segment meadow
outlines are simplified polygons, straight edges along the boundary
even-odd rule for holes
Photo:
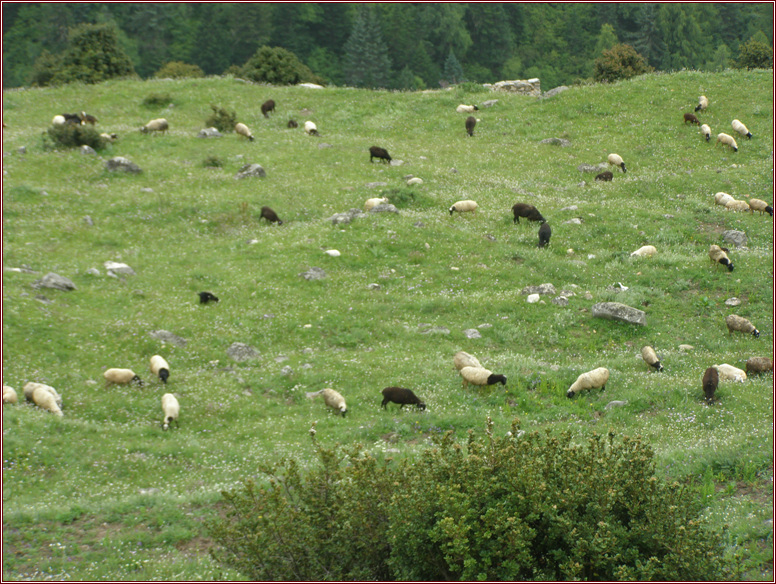
[[[494,93],[469,84],[448,91],[398,92],[254,85],[232,78],[125,81],[3,92],[3,383],[20,391],[28,380],[53,385],[65,399],[62,419],[25,403],[3,407],[3,580],[240,580],[243,576],[212,561],[207,523],[221,511],[220,493],[258,476],[258,464],[291,456],[308,465],[313,457],[308,431],[314,422],[322,444],[359,442],[378,457],[414,457],[446,430],[483,432],[488,415],[502,435],[517,417],[525,429],[569,430],[582,440],[592,432],[639,436],[655,449],[658,475],[695,488],[712,527],[725,530],[726,556],[737,561],[741,580],[773,579],[773,375],[752,376],[744,383],[721,382],[714,405],[705,404],[700,380],[706,367],[726,362],[741,368],[750,356],[773,356],[773,218],[729,211],[713,204],[714,192],[773,200],[773,71],[652,74],[611,85],[576,86],[549,99]],[[83,110],[97,117],[99,131],[118,133],[118,140],[94,156],[52,147],[45,133],[54,114]],[[681,122],[703,93],[711,104],[699,117],[718,134],[736,117],[748,126],[753,139],[737,137],[739,152],[702,139],[697,127]],[[507,386],[463,389],[451,359],[458,350],[470,351],[488,368],[507,377]],[[253,130],[253,143],[230,132],[221,138],[199,139],[212,103],[232,111]],[[646,312],[645,327],[591,318],[593,303],[619,301]],[[537,223],[514,224],[510,207],[518,201],[536,205],[554,230],[548,248],[538,249]],[[426,411],[380,407],[382,387],[409,386],[428,406]],[[607,387],[567,399],[566,390],[579,374],[601,365],[612,372]],[[386,195],[400,213],[372,213],[337,226],[326,218]],[[597,182],[577,166],[604,162],[611,151],[625,158],[627,174],[615,169],[613,182]],[[349,405],[344,419],[304,394],[327,386],[341,392]],[[562,307],[548,297],[529,305],[522,288],[545,283],[574,293]],[[160,397],[169,390],[181,402],[180,427],[162,432]],[[146,385],[104,387],[103,372],[110,367],[132,368]],[[751,319],[761,336],[729,335],[723,318],[731,312]],[[474,137],[467,136],[458,103],[499,102],[479,111]],[[77,290],[33,289],[32,284],[50,271],[71,279]],[[104,161],[113,156],[125,156],[144,170],[137,175],[107,172]],[[149,357],[163,354],[172,371],[166,387],[148,371]],[[711,243],[728,246],[735,271],[709,263]],[[232,343],[248,343],[261,356],[237,363],[226,354]],[[171,129],[164,135],[143,135],[138,128],[157,116],[167,118]],[[639,355],[643,345],[654,346],[666,370],[651,372]],[[450,215],[447,208],[462,198],[479,202],[477,214]],[[262,164],[267,177],[235,180],[234,175],[247,163]],[[368,162],[371,145],[384,146],[399,165]],[[289,118],[317,123],[320,138],[286,127]],[[105,261],[126,262],[137,274],[109,278]],[[734,248],[721,239],[726,229],[746,232],[747,247]],[[262,205],[271,206],[285,223],[258,221]],[[150,336],[159,329],[186,339],[183,347]],[[632,258],[629,253],[648,243],[659,250],[653,258]],[[326,278],[309,282],[299,275],[314,266],[325,270]],[[278,103],[275,114],[263,119],[259,106],[270,97]],[[201,306],[197,293],[207,289],[221,300]],[[567,147],[541,143],[552,136],[570,141]],[[407,175],[423,178],[424,184],[406,187]],[[148,96],[163,96],[160,105],[143,105]],[[628,401],[624,407],[605,409],[612,400]]]

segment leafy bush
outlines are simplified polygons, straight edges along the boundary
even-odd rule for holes
[[[594,79],[599,82],[613,82],[618,80],[627,79],[639,75],[653,71],[653,68],[647,64],[646,60],[631,46],[626,44],[616,44],[610,49],[603,51],[600,57],[595,60],[594,67]]]
[[[314,74],[310,68],[299,60],[294,53],[280,47],[273,47],[263,46],[242,66],[241,77],[256,82],[269,83],[279,85],[292,85],[304,82],[309,82],[324,85],[325,81],[320,77]]]
[[[90,125],[72,124],[63,124],[50,126],[47,132],[48,136],[55,147],[64,147],[69,148],[87,145],[96,150],[104,148],[106,144],[105,140],[100,136],[100,132]]]
[[[55,55],[44,49],[34,63],[29,79],[30,85],[34,87],[43,87],[53,85],[55,77],[59,74],[62,66],[62,55]]]
[[[166,107],[174,102],[172,98],[169,94],[149,94],[142,102],[142,106],[150,108],[159,108]]]
[[[197,65],[189,64],[179,61],[173,61],[165,64],[154,74],[154,77],[159,78],[171,78],[175,79],[180,78],[199,78],[204,77],[204,71]]]
[[[753,38],[739,46],[739,56],[736,64],[736,68],[755,69],[755,68],[772,69],[774,61],[773,54],[773,49],[766,43]]]
[[[206,127],[216,127],[221,133],[233,132],[237,121],[237,116],[235,111],[229,112],[225,109],[211,104],[210,106],[213,111],[213,114],[207,118],[205,123]]]

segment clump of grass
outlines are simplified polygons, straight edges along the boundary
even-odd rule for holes
[[[224,166],[224,162],[223,159],[216,155],[208,155],[203,161],[201,165],[207,168],[220,168]]]
[[[210,106],[214,113],[205,120],[206,127],[214,127],[223,133],[233,132],[237,121],[237,115],[235,111],[230,112],[224,108],[211,104]]]
[[[157,93],[153,93],[145,97],[141,103],[145,107],[151,109],[156,109],[169,106],[174,103],[172,97],[167,93],[161,94]]]
[[[104,139],[100,136],[100,132],[90,125],[72,124],[64,124],[60,125],[53,125],[47,129],[47,136],[50,142],[44,142],[44,149],[50,149],[59,147],[70,148],[75,148],[84,145],[89,146],[95,150],[100,150],[105,147],[106,143]]]

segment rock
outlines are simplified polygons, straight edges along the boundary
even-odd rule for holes
[[[291,367],[289,366],[285,366],[280,370],[281,375],[288,376],[292,375],[293,371]]]
[[[260,359],[261,355],[256,349],[244,343],[234,342],[226,351],[228,356],[233,360],[237,362],[242,362],[254,359]]]
[[[211,127],[200,130],[197,136],[199,138],[215,138],[222,137],[222,135],[218,129],[214,127]]]
[[[99,276],[100,274],[99,270],[98,270],[95,268],[89,268],[86,272],[87,274],[95,276]]]
[[[26,154],[26,147],[24,146],[22,146],[18,148],[17,152],[20,154]]]
[[[36,289],[43,288],[50,288],[66,291],[77,290],[73,282],[67,278],[58,275],[54,273],[48,273],[43,278],[32,283],[32,287]]]
[[[149,336],[158,340],[172,344],[181,347],[185,347],[187,343],[185,339],[165,330],[157,330],[149,332]]]
[[[125,157],[116,156],[106,161],[105,166],[107,170],[111,172],[116,171],[122,171],[137,174],[143,171],[135,164]]]
[[[738,306],[741,304],[741,300],[736,297],[733,297],[726,300],[725,303],[728,306]]]
[[[326,254],[332,257],[340,257],[341,253],[338,250],[332,249],[324,251]]]
[[[677,347],[682,351],[690,351],[694,350],[694,346],[687,344],[681,344]]]
[[[746,246],[748,241],[747,236],[745,232],[733,230],[725,230],[722,235],[724,241],[729,243],[733,245],[737,248],[744,247]]]
[[[609,320],[615,320],[638,325],[646,326],[646,314],[642,311],[617,302],[602,302],[593,305],[592,310],[592,314],[594,318],[601,318]]]
[[[96,155],[96,151],[91,147],[87,145],[82,145],[80,149],[80,153],[83,155]]]
[[[351,208],[350,210],[344,213],[338,213],[327,219],[327,220],[332,222],[333,225],[345,224],[349,224],[355,217],[364,215],[365,213],[360,209],[355,208]]]
[[[35,295],[34,299],[42,303],[47,305],[49,304],[53,304],[53,301],[42,295]]]
[[[84,221],[88,226],[93,226],[94,224],[92,218],[88,215],[83,217]]]
[[[539,302],[540,298],[540,295],[536,293],[531,293],[533,294],[529,294],[527,298],[527,302],[532,304],[535,303]]]
[[[408,179],[406,185],[410,186],[423,184],[423,179],[418,177],[412,177]]]
[[[520,293],[523,295],[537,294],[542,295],[547,294],[551,295],[555,295],[556,293],[555,287],[550,283],[546,283],[538,286],[527,286],[522,289]]]
[[[541,96],[542,99],[546,99],[554,96],[560,93],[569,89],[567,86],[563,85],[554,88],[546,92],[544,92]]]
[[[396,159],[392,159],[390,162],[390,166],[399,166],[405,164],[404,161]]]
[[[236,179],[241,179],[249,177],[266,177],[266,173],[262,166],[258,164],[247,164],[242,167],[234,177]]]
[[[563,222],[563,224],[569,224],[580,225],[582,224],[582,220],[579,218],[573,218],[569,220]]]
[[[369,213],[373,213],[390,212],[398,214],[399,212],[397,208],[392,204],[388,203],[384,203],[373,207],[369,210]]]
[[[488,100],[484,101],[480,104],[482,108],[487,108],[491,107],[496,104],[499,100],[497,99],[491,99],[493,100]]]
[[[367,289],[373,291],[377,291],[381,288],[379,284],[375,283],[371,283],[367,285]]]
[[[388,182],[371,182],[364,185],[368,188],[375,188],[385,186],[387,186]]]
[[[567,147],[571,145],[571,141],[554,137],[550,138],[544,139],[539,142],[542,144],[547,144],[559,146],[563,147]]]
[[[576,211],[578,210],[578,206],[576,205],[570,205],[572,206],[565,207],[560,210],[562,211]]]
[[[568,299],[564,296],[558,296],[550,301],[554,304],[561,306],[567,306],[569,303]]]
[[[623,401],[617,400],[613,400],[608,403],[605,407],[606,410],[613,409],[611,408],[618,407],[622,407],[628,404],[627,400]]]
[[[482,336],[480,332],[476,329],[467,329],[463,331],[463,332],[466,337],[470,339],[479,338]]]
[[[588,172],[591,173],[599,173],[607,169],[608,166],[607,163],[600,163],[596,165],[582,164],[577,167],[577,170],[584,173]]]
[[[325,278],[326,274],[324,270],[320,268],[316,267],[311,267],[305,272],[298,274],[306,280],[317,280]]]
[[[540,80],[537,78],[526,80],[510,80],[500,81],[493,84],[485,84],[485,87],[489,87],[494,91],[504,91],[524,94],[537,97],[541,96]]]
[[[418,331],[422,334],[446,334],[444,335],[450,334],[450,330],[445,327],[438,326],[436,327],[431,327],[424,330]],[[427,325],[419,325],[419,328],[425,326],[429,326]]]
[[[134,271],[131,267],[124,263],[120,263],[111,261],[105,261],[104,264],[105,269],[110,271],[115,274],[136,275]]]

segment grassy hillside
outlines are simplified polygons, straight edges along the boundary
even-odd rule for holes
[[[773,354],[773,221],[770,217],[726,211],[712,202],[714,192],[773,200],[773,74],[768,71],[652,75],[608,86],[575,87],[550,99],[463,91],[404,93],[257,86],[231,79],[125,82],[4,93],[3,149],[3,383],[20,391],[28,380],[54,385],[64,397],[63,419],[23,403],[3,408],[3,578],[19,579],[193,580],[242,578],[212,563],[204,521],[218,513],[219,491],[256,475],[258,462],[289,456],[311,460],[307,431],[315,420],[322,443],[359,441],[377,453],[414,457],[435,433],[481,431],[488,415],[502,434],[517,416],[525,428],[569,429],[581,438],[593,431],[642,436],[654,448],[662,476],[693,485],[713,526],[729,526],[725,555],[739,555],[742,579],[772,578],[773,374],[738,383],[720,382],[717,405],[705,406],[700,380],[706,367],[726,362],[742,368],[748,357]],[[98,117],[100,131],[119,133],[119,140],[96,156],[48,148],[42,136],[54,114],[84,110]],[[738,140],[739,152],[703,141],[697,129],[681,122],[703,93],[712,103],[701,119],[717,134],[740,118],[755,136]],[[451,359],[458,349],[474,353],[487,368],[507,376],[507,387],[463,390]],[[257,137],[253,143],[231,133],[219,139],[197,139],[213,103],[235,111]],[[592,318],[591,306],[600,301],[619,301],[647,312],[645,328]],[[426,412],[380,410],[380,389],[389,385],[410,387],[429,405]],[[513,224],[510,206],[519,201],[536,205],[554,229],[549,248],[537,249],[537,224]],[[736,271],[709,264],[708,249],[730,228],[747,233],[748,246],[730,252]],[[384,193],[401,212],[370,214],[338,227],[325,219]],[[568,399],[564,392],[580,373],[601,365],[612,372],[607,388]],[[622,155],[629,171],[601,184],[576,166],[603,162],[610,151]],[[522,288],[543,283],[574,292],[566,306],[527,303]],[[338,417],[304,393],[332,386],[348,399],[348,417]],[[111,367],[130,367],[146,381],[145,387],[103,387],[103,371]],[[174,391],[181,404],[180,428],[162,433],[160,397]],[[498,98],[494,107],[481,109],[474,137],[468,137],[456,105]],[[752,319],[762,336],[728,335],[723,318],[731,312]],[[74,281],[77,291],[35,290],[30,285],[51,271]],[[141,175],[108,173],[103,160],[124,155],[144,169]],[[172,366],[167,387],[149,376],[148,359],[159,352]],[[645,343],[654,346],[666,366],[663,373],[649,372],[639,353]],[[258,360],[235,363],[226,352],[237,341],[259,350]],[[402,165],[369,164],[370,145],[384,146]],[[139,127],[156,116],[170,120],[167,135],[141,135]],[[451,217],[446,209],[460,198],[478,201],[478,213]],[[232,176],[246,163],[260,163],[268,176],[235,181]],[[285,128],[290,118],[316,121],[321,137]],[[162,328],[188,340],[184,348],[159,341],[148,334]],[[129,263],[136,276],[107,277],[105,261]],[[258,221],[261,205],[270,205],[285,222],[281,227]],[[145,107],[142,101],[151,94],[169,94],[171,106]],[[630,258],[630,252],[649,243],[659,250],[652,259]],[[299,274],[314,266],[326,270],[326,279],[306,282]],[[259,105],[271,96],[277,103],[276,115],[264,120]],[[197,293],[206,289],[221,298],[218,305],[199,305]],[[568,148],[539,143],[552,137],[568,139]],[[406,175],[422,177],[424,184],[406,188]],[[605,410],[611,400],[627,400],[627,406]],[[482,337],[468,340],[462,331],[474,328]],[[223,166],[204,166],[214,156]]]

